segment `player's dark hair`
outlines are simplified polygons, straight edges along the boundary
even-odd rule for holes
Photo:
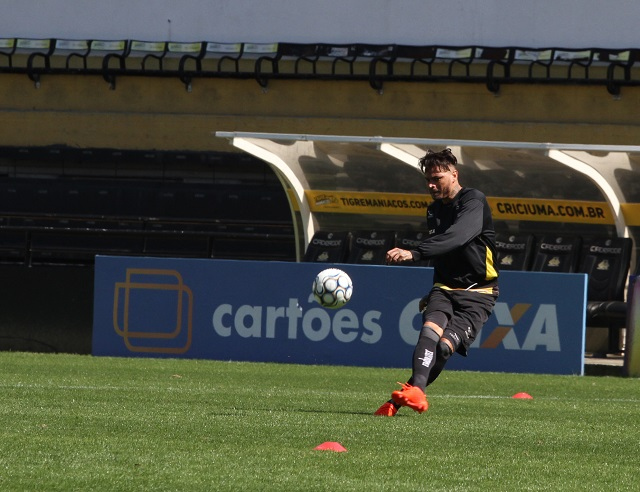
[[[456,168],[457,160],[450,149],[447,148],[439,152],[435,152],[430,149],[427,151],[426,155],[419,160],[420,169],[425,174],[429,171],[433,172],[444,171],[448,171]]]

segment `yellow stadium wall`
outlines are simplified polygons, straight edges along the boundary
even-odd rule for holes
[[[153,149],[161,150],[235,151],[230,145],[214,136],[215,131],[242,131],[311,134],[373,135],[403,137],[630,145],[640,141],[640,119],[636,116],[640,102],[640,88],[624,88],[621,97],[615,99],[601,86],[534,84],[503,85],[498,96],[479,83],[401,82],[385,84],[383,94],[377,93],[364,81],[272,80],[265,91],[253,79],[195,79],[191,93],[177,78],[128,76],[118,77],[115,91],[99,76],[59,75],[43,76],[39,89],[23,74],[1,74],[0,79],[0,145],[17,146],[66,145],[83,148]]]

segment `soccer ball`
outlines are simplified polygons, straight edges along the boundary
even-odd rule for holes
[[[351,279],[344,271],[334,268],[330,268],[322,271],[317,275],[313,283],[313,293],[315,298],[319,304],[326,308],[337,309],[343,306],[350,300],[353,291],[353,287]]]

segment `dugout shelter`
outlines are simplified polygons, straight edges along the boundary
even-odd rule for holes
[[[625,290],[631,273],[637,273],[638,242],[640,235],[640,146],[584,145],[544,143],[316,135],[217,132],[215,136],[229,139],[234,146],[268,163],[280,180],[288,197],[294,225],[297,261],[341,263],[384,264],[384,252],[395,245],[409,247],[421,240],[429,196],[417,161],[428,149],[439,150],[448,146],[458,158],[461,184],[482,190],[488,196],[498,235],[498,268],[509,270],[586,273],[589,279],[587,321],[588,327],[609,329],[605,352],[620,352],[622,331],[626,322]]]
[[[417,162],[427,149],[438,150],[449,146],[458,158],[462,185],[481,189],[489,198],[498,232],[525,233],[561,233],[605,237],[632,238],[636,244],[640,227],[640,146],[586,145],[542,143],[320,135],[299,135],[237,132],[217,132],[216,136],[229,139],[234,146],[267,162],[277,175],[287,192],[296,228],[297,259],[301,260],[315,232],[331,230],[419,230],[424,220],[424,209],[429,198]]]

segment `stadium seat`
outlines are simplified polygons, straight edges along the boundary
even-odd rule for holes
[[[109,55],[117,56],[115,55],[123,56],[126,54],[128,47],[128,40],[91,40],[91,56],[97,56],[103,58]]]
[[[624,290],[628,276],[633,245],[631,238],[596,238],[585,240],[583,243],[578,272],[588,274],[587,311],[587,326],[609,328],[609,340],[608,349],[609,353],[616,353],[620,351],[620,330],[626,325],[627,305],[624,301]]]
[[[356,44],[326,44],[322,43],[318,45],[318,54],[321,60],[331,61],[331,74],[336,75],[338,72],[338,65],[343,63],[347,65],[348,69],[348,73],[353,74],[353,63],[356,58]]]
[[[598,49],[594,55],[595,62],[608,62],[607,71],[607,91],[612,95],[616,96],[620,94],[620,85],[616,82],[620,79],[616,78],[617,69],[621,69],[623,74],[622,81],[629,81],[631,78],[631,69],[639,57],[639,50],[635,49],[629,50],[624,49],[620,50]]]
[[[49,71],[51,67],[50,60],[55,48],[55,43],[53,39],[25,39],[21,38],[16,41],[17,51],[27,54],[27,74],[29,79],[33,81],[36,87],[40,87],[40,73]],[[42,67],[36,67],[34,61],[41,57],[43,62]]]
[[[7,57],[7,66],[11,69],[13,66],[13,55],[16,49],[16,42],[15,38],[0,38],[0,55]]]
[[[249,58],[255,60],[263,56],[272,57],[276,55],[278,51],[278,43],[245,43],[242,58]]]
[[[71,60],[75,58],[80,58],[82,66],[81,69],[87,69],[87,58],[91,50],[91,41],[87,40],[56,39],[55,42],[54,56],[64,58],[64,66],[66,70],[71,68]]]
[[[584,78],[589,79],[589,69],[593,61],[594,51],[589,49],[588,50],[578,49],[556,49],[554,52],[554,65],[567,65],[567,78],[571,79],[573,74],[572,71],[575,66],[583,67],[584,71]]]
[[[235,73],[239,72],[239,61],[242,56],[244,48],[244,43],[227,43],[207,42],[205,50],[205,58],[213,58],[217,59],[217,71],[221,73],[224,60],[230,60],[234,65]]]
[[[543,236],[540,240],[535,249],[535,254],[533,262],[532,271],[564,273],[571,273],[576,272],[580,252],[581,238],[578,236]]]
[[[241,58],[243,60],[248,60],[253,62],[255,78],[261,87],[266,88],[268,84],[268,79],[261,71],[260,65],[264,59],[274,59],[278,53],[278,43],[245,43],[243,52]],[[277,71],[277,64],[272,64],[272,70],[275,69],[275,74]]]
[[[143,71],[147,69],[147,63],[149,59],[153,59],[157,60],[157,68],[162,71],[163,67],[163,61],[168,51],[168,43],[163,41],[149,41],[131,40],[129,47],[129,52],[127,53],[127,57],[132,59],[141,58],[141,67]]]
[[[438,46],[436,50],[436,62],[446,62],[448,65],[447,75],[452,78],[453,74],[454,66],[458,64],[463,66],[465,75],[469,76],[470,65],[474,59],[476,48],[474,47],[460,47]]]
[[[290,261],[295,261],[295,243],[292,231],[285,227],[271,226],[262,224],[231,223],[227,224],[220,224],[211,232],[212,244],[211,258],[232,259]]]
[[[148,234],[145,239],[144,250],[144,255],[155,256],[187,257],[202,258],[206,258],[210,256],[211,247],[209,238],[205,235],[190,234],[186,233],[182,234],[165,235],[159,234],[152,235]]]
[[[278,43],[246,43],[243,58],[255,59],[254,64],[254,68],[255,78],[261,87],[267,87],[268,83],[268,76],[269,72],[264,72],[262,69],[262,63],[266,61],[270,62],[271,66],[270,74],[275,74],[279,73],[279,60],[282,56],[282,52]]]
[[[631,238],[596,238],[592,239],[585,239],[583,243],[578,272],[589,274],[588,297],[589,301],[622,301],[624,297],[624,289],[629,270],[633,245]]]
[[[496,78],[496,66],[501,66],[503,78],[508,79],[510,75],[511,64],[513,63],[514,50],[510,48],[488,47],[476,47],[475,60],[481,62],[487,62],[486,73],[487,87],[491,92],[496,93],[499,91],[500,83]]]
[[[436,46],[396,45],[394,52],[394,61],[408,62],[410,67],[410,75],[415,76],[421,74],[416,71],[416,65],[422,65],[426,66],[426,75],[432,75],[432,65],[435,59],[436,53]]]
[[[124,71],[126,68],[126,58],[129,48],[129,42],[125,40],[93,40],[91,46],[91,51],[92,55],[102,55],[102,72],[103,78],[109,85],[109,89],[115,89],[115,74],[111,64],[112,59],[117,60],[117,71]]]
[[[309,73],[305,70],[301,69],[302,61],[309,65],[312,73],[317,74],[317,65],[320,55],[318,51],[319,49],[318,44],[297,44],[298,48],[291,55],[295,57],[294,70],[296,74],[303,73]]]
[[[26,260],[26,255],[28,247],[26,231],[12,230],[6,230],[5,228],[8,221],[4,217],[0,221],[0,263],[24,263]]]
[[[389,45],[386,50],[374,54],[369,64],[369,81],[371,87],[381,93],[383,88],[383,82],[379,75],[381,74],[385,77],[390,77],[394,75],[394,65],[397,59],[396,51],[397,47],[396,45]],[[383,67],[381,73],[377,68],[380,63]]]
[[[193,72],[201,72],[202,68],[202,60],[206,53],[206,44],[202,42],[169,42],[167,52],[169,57],[178,57],[178,71],[180,80],[184,83],[187,91],[192,91],[192,75],[186,70],[187,62],[192,60],[193,64]]]
[[[394,44],[370,44],[357,43],[353,47],[347,57],[334,59],[332,72],[336,74],[336,63],[341,62],[348,63],[350,75],[354,73],[354,63],[359,62],[363,62],[367,64],[367,70],[371,77],[375,78],[375,71],[371,72],[375,65],[372,65],[373,60],[385,61],[386,66],[385,73],[389,75],[393,72],[392,68],[395,48]],[[371,86],[375,88],[377,84],[370,79]]]
[[[545,70],[546,79],[550,78],[551,72],[550,72],[554,57],[554,49],[550,48],[537,49],[521,48],[516,48],[514,52],[514,63],[523,63],[528,64],[528,74],[529,78],[533,78],[533,71],[535,66],[542,66]]]
[[[308,262],[337,263],[341,263],[345,262],[349,245],[349,232],[337,232],[319,231],[314,234],[307,248],[304,256],[303,261]]]
[[[512,234],[504,232],[496,234],[497,263],[499,270],[505,270],[526,271],[530,270],[534,249],[535,237],[531,234]]]
[[[352,232],[349,253],[346,263],[360,264],[383,265],[386,261],[386,255],[387,251],[393,248],[395,243],[395,233],[388,231],[378,231],[365,230]]]

